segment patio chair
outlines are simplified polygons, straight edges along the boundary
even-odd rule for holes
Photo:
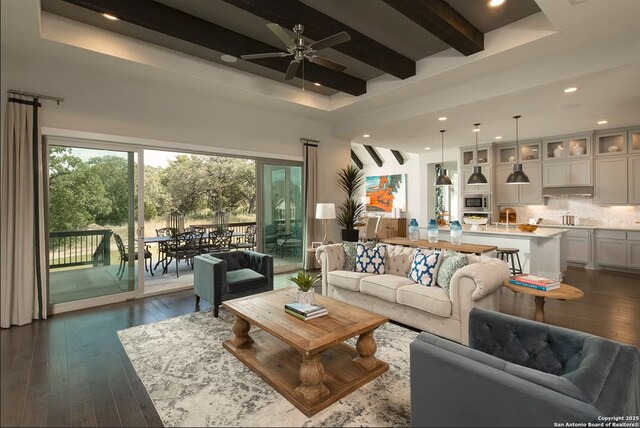
[[[154,271],[160,263],[162,264],[164,272],[164,264],[167,258],[166,252],[168,248],[172,246],[174,242],[167,242],[163,243],[158,243],[158,261],[154,267]],[[175,237],[177,233],[177,229],[172,227],[163,227],[165,228],[156,229],[156,236],[161,237]]]
[[[243,249],[254,250],[256,245],[256,235],[257,229],[256,225],[250,225],[246,227],[245,234],[246,234],[244,242],[238,242],[233,245],[235,249]]]
[[[203,252],[220,251],[229,251],[231,247],[231,242],[233,231],[224,229],[222,230],[215,230],[210,232],[208,236],[208,241],[206,245],[203,249]]]
[[[302,244],[301,233],[300,229],[296,228],[292,233],[280,235],[280,237],[276,239],[276,244],[274,248],[275,255],[277,255],[279,249],[280,251],[281,258],[284,258],[284,253],[286,249],[295,255],[297,249],[301,248]]]
[[[128,252],[121,238],[118,234],[114,233],[113,235],[118,249],[119,255],[119,261],[120,263],[117,275],[121,280],[124,274],[126,264],[129,260],[128,256]],[[154,275],[152,265],[152,255],[150,251],[145,247],[144,254],[144,262],[145,271],[150,272],[152,276]],[[134,251],[134,260],[138,260],[138,251]],[[149,260],[149,266],[147,266],[146,261]]]
[[[171,259],[164,266],[163,274],[166,273],[168,267],[174,258],[176,261],[176,273],[179,278],[179,260],[185,260],[188,264],[192,264],[192,259],[201,253],[201,241],[203,234],[200,232],[191,231],[193,232],[184,232],[177,235],[174,244],[176,246],[170,246],[167,250],[167,256]]]

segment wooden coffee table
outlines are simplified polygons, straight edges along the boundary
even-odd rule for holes
[[[504,280],[503,285],[513,291],[534,296],[535,298],[535,312],[534,317],[535,321],[544,322],[544,310],[545,298],[551,298],[561,300],[572,300],[582,298],[585,294],[580,290],[567,284],[561,283],[559,288],[549,291],[544,291],[517,285],[509,283],[509,280]]]
[[[388,364],[375,358],[376,344],[373,333],[375,329],[387,322],[388,318],[327,297],[316,296],[316,303],[327,307],[329,314],[309,321],[303,321],[284,312],[284,304],[295,301],[295,287],[291,287],[225,302],[223,306],[234,314],[233,336],[222,345],[281,394],[307,416],[313,415],[377,377],[388,370]],[[348,345],[343,341],[359,335],[355,348]],[[251,325],[261,328],[249,335]]]

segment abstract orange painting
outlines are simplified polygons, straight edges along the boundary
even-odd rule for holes
[[[406,209],[406,174],[392,174],[394,175],[368,176],[365,179],[365,184],[366,196],[370,198],[370,203],[366,205],[366,211],[371,212],[392,212],[393,207]]]

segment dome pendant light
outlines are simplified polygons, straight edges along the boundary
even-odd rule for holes
[[[447,171],[444,167],[444,134],[447,130],[441,130],[442,139],[441,154],[442,163],[441,174],[436,178],[435,182],[435,186],[451,186],[452,184],[451,179],[447,175]]]
[[[523,167],[521,163],[519,163],[519,152],[518,129],[518,120],[522,116],[518,115],[513,117],[516,121],[516,163],[514,164],[512,173],[507,178],[506,184],[529,184],[529,179],[523,171]]]
[[[476,147],[475,154],[474,159],[475,157],[475,165],[473,168],[473,173],[469,178],[467,184],[472,185],[487,184],[487,179],[482,173],[481,168],[478,164],[478,141],[479,127],[480,123],[474,124],[475,128]]]

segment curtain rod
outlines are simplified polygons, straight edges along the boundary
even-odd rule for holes
[[[30,96],[36,98],[44,100],[50,100],[55,101],[58,105],[65,100],[64,99],[64,98],[46,95],[35,93],[29,92],[10,89],[6,92],[18,95]]]
[[[321,141],[310,139],[304,138],[300,138],[300,141],[305,142],[314,143],[318,143]]]

